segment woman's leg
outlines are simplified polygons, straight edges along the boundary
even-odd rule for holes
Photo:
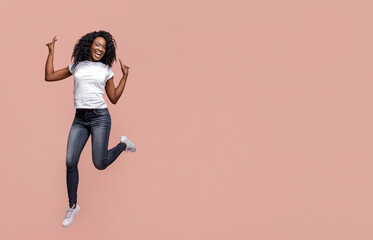
[[[70,206],[74,205],[77,201],[77,190],[79,179],[78,168],[78,164],[81,153],[88,139],[90,134],[89,129],[85,123],[79,118],[75,117],[69,133],[67,147],[66,162],[67,172],[66,176],[69,201]]]
[[[121,142],[113,148],[108,150],[108,145],[111,127],[111,115],[107,112],[98,112],[95,118],[92,122],[91,131],[92,137],[91,135],[92,145],[92,156],[94,165],[97,169],[102,170],[107,167],[116,160],[119,155],[125,150],[126,146],[125,144]]]

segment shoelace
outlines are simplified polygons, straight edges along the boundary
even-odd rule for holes
[[[66,214],[65,218],[71,218],[73,211],[73,209],[68,209]]]

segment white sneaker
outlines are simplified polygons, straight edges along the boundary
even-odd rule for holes
[[[128,152],[128,151],[133,152],[137,151],[136,150],[136,147],[133,142],[132,142],[125,136],[121,136],[120,138],[120,142],[121,142],[125,143],[127,147],[126,147],[125,151]]]
[[[72,222],[75,216],[80,210],[80,206],[77,204],[76,203],[76,208],[70,208],[70,206],[68,206],[67,210],[66,215],[62,223],[63,228],[64,227],[68,227]]]

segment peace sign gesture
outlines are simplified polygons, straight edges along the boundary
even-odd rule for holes
[[[125,78],[127,78],[129,71],[129,66],[124,65],[120,59],[119,59],[121,67],[122,72]]]
[[[53,41],[44,45],[48,46],[48,48],[50,52],[53,51],[54,51],[54,45],[57,40],[55,35],[55,37],[51,40]]]

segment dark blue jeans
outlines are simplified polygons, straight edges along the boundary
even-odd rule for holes
[[[120,143],[108,151],[108,145],[111,126],[111,117],[107,108],[103,109],[76,109],[76,113],[69,134],[68,138],[66,159],[67,175],[67,187],[70,206],[77,203],[77,191],[79,179],[78,168],[78,164],[81,153],[90,135],[91,135],[92,145],[92,157],[94,165],[98,170],[103,170],[116,160],[119,155],[124,151],[126,146],[124,143]]]

